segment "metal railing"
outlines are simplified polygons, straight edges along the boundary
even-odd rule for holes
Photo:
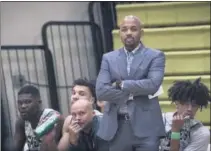
[[[102,35],[99,26],[91,22],[82,22],[60,21],[50,21],[43,25],[42,32],[42,38],[45,48],[46,49],[51,51],[53,58],[55,73],[55,78],[57,85],[56,84],[58,94],[58,98],[60,107],[63,114],[68,114],[69,110],[69,100],[70,100],[72,84],[74,80],[80,77],[85,77],[88,79],[95,79],[100,68],[101,59],[103,54]]]
[[[69,114],[69,100],[73,81],[80,77],[85,77],[88,79],[95,79],[100,68],[101,59],[103,54],[102,35],[99,26],[90,22],[72,22],[66,21],[62,22],[52,21],[43,25],[42,30],[42,35],[43,45],[13,45],[1,46],[1,59],[3,82],[3,101],[2,101],[6,116],[10,120],[9,124],[13,130],[18,113],[16,103],[18,90],[25,84],[31,84],[36,86],[40,91],[44,107],[50,107],[63,113]]]
[[[90,22],[97,24],[100,27],[102,35],[103,44],[104,48],[103,52],[108,52],[113,50],[113,42],[112,31],[115,27],[116,29],[116,14],[114,2],[90,2],[89,5],[88,10],[89,14],[89,18]],[[91,31],[94,32],[94,31],[95,30]]]
[[[4,97],[3,98],[3,106],[8,110],[7,113],[10,118],[11,124],[13,127],[15,124],[16,118],[18,114],[16,101],[18,92],[21,87],[27,84],[31,84],[36,86],[39,90],[41,95],[43,107],[50,107],[59,110],[57,103],[56,105],[57,100],[55,100],[54,90],[55,88],[50,84],[54,82],[52,78],[55,74],[49,70],[53,64],[51,60],[52,57],[50,51],[45,50],[43,45],[9,45],[7,46],[1,46],[1,59],[3,83],[2,88],[3,88],[2,92]]]

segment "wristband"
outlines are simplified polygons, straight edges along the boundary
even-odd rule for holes
[[[180,140],[180,133],[178,132],[172,132],[171,135],[171,139],[176,140]]]

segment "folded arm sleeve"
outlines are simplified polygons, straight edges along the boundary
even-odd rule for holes
[[[135,96],[142,95],[153,95],[159,88],[162,83],[164,75],[165,67],[165,56],[163,52],[161,52],[153,59],[149,68],[149,73],[148,71],[147,77],[146,79],[136,80],[124,80],[123,90],[124,90],[131,93]]]
[[[116,89],[112,86],[111,81],[111,77],[109,67],[108,61],[105,55],[103,55],[102,63],[101,64],[101,68],[97,79],[96,86],[96,91],[97,99],[102,101],[106,101],[114,103],[117,103],[123,101],[129,97],[129,93],[121,90]]]

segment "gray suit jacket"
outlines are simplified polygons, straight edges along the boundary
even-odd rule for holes
[[[161,111],[157,97],[149,100],[148,95],[153,95],[159,88],[162,83],[164,75],[165,65],[165,57],[164,53],[158,50],[153,49],[142,46],[138,51],[133,60],[130,71],[130,75],[128,77],[127,70],[127,60],[125,52],[123,48],[104,54],[102,59],[101,68],[97,79],[96,88],[96,92],[98,100],[107,101],[106,105],[105,105],[103,118],[98,131],[97,135],[101,138],[105,140],[111,140],[117,132],[118,125],[117,116],[117,112],[120,104],[128,100],[129,94],[132,93],[134,100],[128,102],[128,106],[129,114],[131,121],[132,128],[135,136],[139,137],[160,136],[165,136],[165,130],[162,118]],[[124,85],[122,90],[115,89],[111,84],[117,80],[123,80]]]

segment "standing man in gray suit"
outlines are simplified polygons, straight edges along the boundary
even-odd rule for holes
[[[149,99],[149,95],[154,95],[161,85],[163,80],[165,67],[165,58],[164,53],[158,50],[145,47],[140,40],[143,35],[143,26],[140,20],[134,16],[126,16],[120,26],[120,36],[123,43],[124,47],[114,51],[104,54],[102,59],[101,68],[97,79],[96,88],[97,99],[107,101],[104,110],[104,115],[97,135],[103,139],[109,141],[110,147],[110,151],[158,151],[159,147],[159,138],[165,135],[165,131],[158,99],[157,97]]]

